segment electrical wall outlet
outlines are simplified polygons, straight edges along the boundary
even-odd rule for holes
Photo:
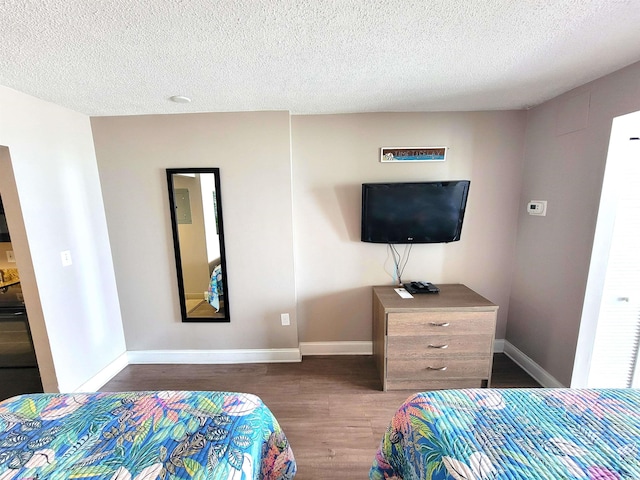
[[[281,315],[281,322],[282,326],[289,326],[290,324],[290,320],[289,315],[288,313],[284,313],[282,314]]]

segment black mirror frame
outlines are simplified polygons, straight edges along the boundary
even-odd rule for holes
[[[178,294],[182,319],[182,322],[193,323],[214,322],[219,323],[226,322],[230,322],[229,297],[229,292],[227,278],[227,268],[224,238],[224,233],[220,184],[220,175],[219,168],[168,168],[166,171],[168,188],[170,216],[171,220],[178,287]],[[220,248],[220,263],[222,270],[222,278],[224,297],[225,301],[224,308],[224,317],[188,317],[187,312],[182,269],[182,262],[180,252],[180,246],[178,230],[178,224],[176,215],[173,179],[174,174],[198,174],[207,173],[214,174],[215,182],[217,216]]]

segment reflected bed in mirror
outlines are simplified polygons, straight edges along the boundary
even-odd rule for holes
[[[181,169],[166,169],[178,285],[178,294],[183,322],[230,322],[227,283],[227,269],[225,255],[219,168],[185,168]]]

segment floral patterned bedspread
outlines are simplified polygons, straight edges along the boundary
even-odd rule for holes
[[[209,284],[208,289],[208,302],[211,306],[215,308],[216,312],[220,311],[220,302],[224,292],[223,287],[222,273],[222,269],[221,265],[217,265],[213,270],[211,275]]]
[[[370,473],[370,479],[456,479],[598,479],[602,480],[640,479],[640,390],[634,389],[502,389],[471,389],[419,393],[409,398],[396,412],[376,454]]]
[[[33,394],[17,396],[0,403],[0,480],[39,479],[55,480],[78,479],[142,480],[161,479],[216,479],[233,480],[256,479],[292,479],[296,471],[296,464],[286,437],[271,412],[257,396],[239,393],[217,392],[159,391],[153,392],[70,394]]]

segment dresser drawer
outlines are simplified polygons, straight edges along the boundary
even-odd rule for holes
[[[489,378],[491,362],[489,355],[465,358],[448,356],[432,357],[420,359],[413,359],[387,358],[387,371],[389,377],[397,380],[402,378],[417,380],[440,380],[456,378]]]
[[[410,299],[400,297],[392,286],[374,287],[373,304],[373,355],[378,369],[383,390],[407,389],[416,391],[449,388],[477,388],[490,386],[493,349],[498,306],[467,287],[459,284],[440,284],[440,293],[436,295],[416,295]]]
[[[444,311],[442,312],[423,312],[389,313],[387,317],[387,336],[394,336],[450,335],[460,335],[481,333],[493,335],[495,327],[496,311],[484,311],[452,312]]]
[[[404,378],[400,379],[394,379],[392,378],[387,380],[386,385],[386,390],[404,390],[423,391],[430,390],[453,389],[466,389],[487,387],[486,382],[480,379],[440,379],[436,380],[414,379],[408,379]]]
[[[420,336],[389,336],[387,339],[387,354],[388,358],[402,358],[406,359],[425,358],[433,356],[452,355],[467,355],[476,356],[481,355],[486,356],[487,352],[493,350],[493,335],[487,334],[471,334],[467,335],[442,335]]]

